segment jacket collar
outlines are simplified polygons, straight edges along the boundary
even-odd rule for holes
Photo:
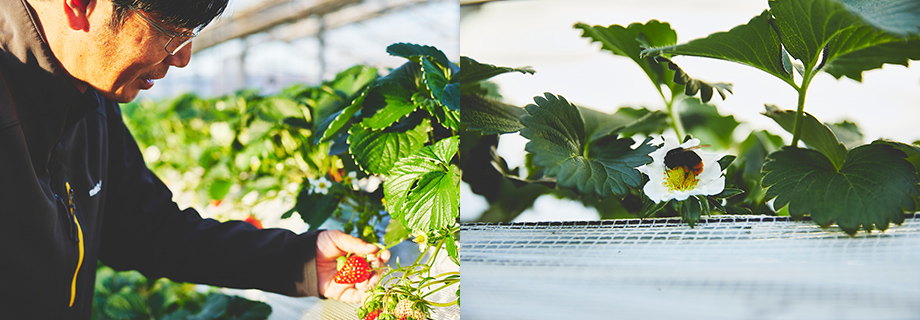
[[[9,80],[16,83],[18,87],[22,88],[28,99],[28,104],[36,108],[35,112],[45,114],[51,112],[61,112],[63,107],[72,112],[76,105],[84,105],[87,99],[95,95],[94,88],[88,88],[86,94],[80,92],[70,81],[71,77],[60,64],[52,52],[40,30],[37,16],[26,0],[3,1],[0,5],[0,23],[3,27],[0,31],[0,60],[4,65]]]
[[[2,0],[0,4],[0,81],[0,89],[9,92],[13,97],[12,105],[0,105],[0,108],[10,108],[15,119],[6,119],[7,124],[18,122],[28,147],[33,169],[40,174],[47,173],[52,160],[52,152],[64,134],[76,124],[83,120],[87,114],[102,107],[108,101],[90,87],[83,94],[72,84],[70,75],[66,72],[52,53],[40,30],[37,16],[26,0]]]

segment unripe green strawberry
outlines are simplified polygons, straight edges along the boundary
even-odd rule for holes
[[[403,299],[398,302],[396,306],[394,311],[394,315],[398,318],[403,319],[410,317],[419,320],[423,320],[428,318],[425,313],[420,310],[415,309],[415,302],[408,299]]]
[[[362,282],[371,277],[371,268],[366,259],[357,255],[349,255],[342,266],[338,271],[334,278],[334,282],[341,284],[354,284]]]

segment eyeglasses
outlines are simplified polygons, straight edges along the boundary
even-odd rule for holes
[[[192,41],[198,34],[198,32],[190,33],[176,33],[168,30],[158,24],[135,8],[134,6],[128,5],[127,7],[137,14],[149,24],[170,38],[164,47],[165,50],[171,55],[175,55],[180,50],[192,42]]]

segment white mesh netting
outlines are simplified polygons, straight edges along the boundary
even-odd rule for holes
[[[676,219],[617,220],[496,224],[466,224],[461,228],[462,302],[462,319],[920,319],[920,214],[908,214],[903,224],[869,234],[862,231],[853,238],[833,227],[825,231],[812,222],[797,222],[784,217],[756,216],[719,216],[701,220],[694,229]]]

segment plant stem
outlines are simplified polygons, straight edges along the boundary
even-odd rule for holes
[[[427,283],[423,286],[419,288],[419,289],[439,284],[443,284],[443,285],[421,296],[422,299],[438,291],[448,287],[459,282],[461,280],[459,279],[451,279],[447,280],[440,280]]]
[[[426,302],[430,305],[438,307],[448,307],[457,304],[459,300],[455,300],[450,302],[444,303],[439,303],[426,300]]]
[[[802,119],[804,119],[804,106],[806,95],[807,90],[811,80],[816,72],[806,72],[803,77],[803,79],[801,87],[797,88],[798,94],[798,102],[795,119],[794,118],[793,134],[793,138],[791,146],[796,147],[801,137],[802,123]]]
[[[682,141],[686,135],[686,133],[681,121],[679,113],[675,101],[676,100],[673,96],[670,101],[665,100],[668,111],[668,113],[672,123],[672,125],[678,137],[678,141]],[[663,99],[665,97],[662,95]]]

